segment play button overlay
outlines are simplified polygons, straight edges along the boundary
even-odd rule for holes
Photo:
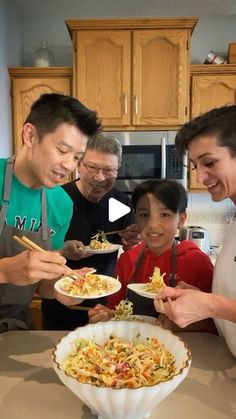
[[[109,208],[108,217],[110,222],[116,221],[118,219],[129,213],[131,211],[130,207],[113,198],[110,198],[109,201]]]

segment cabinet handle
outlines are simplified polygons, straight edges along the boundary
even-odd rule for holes
[[[138,114],[138,99],[136,95],[134,97],[134,110],[135,114]]]
[[[124,113],[127,114],[128,114],[128,101],[126,93],[124,96]]]

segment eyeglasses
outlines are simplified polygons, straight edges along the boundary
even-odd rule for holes
[[[84,163],[82,159],[82,162],[83,166],[87,169],[88,173],[92,175],[96,175],[99,171],[102,171],[103,175],[107,178],[112,178],[117,176],[118,168],[100,168],[92,164],[88,163]]]

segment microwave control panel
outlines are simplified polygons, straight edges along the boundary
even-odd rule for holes
[[[167,145],[166,148],[166,178],[178,179],[182,179],[183,177],[183,163],[179,161],[177,157],[175,145]]]

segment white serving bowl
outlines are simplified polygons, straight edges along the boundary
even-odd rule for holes
[[[53,351],[53,366],[61,381],[89,407],[93,414],[97,414],[99,418],[112,419],[139,419],[147,417],[157,404],[170,394],[183,380],[186,376],[190,367],[191,361],[191,354],[189,349],[185,343],[178,337],[171,332],[160,327],[143,321],[135,320],[137,321],[111,321],[92,324],[80,327],[64,336],[56,346]],[[105,387],[98,387],[93,385],[81,383],[73,377],[68,376],[66,372],[61,369],[62,362],[71,354],[73,343],[78,337],[82,337],[86,339],[102,345],[108,340],[111,335],[126,340],[132,341],[140,333],[140,341],[148,337],[157,337],[175,357],[176,361],[176,372],[169,380],[163,381],[151,386],[144,386],[139,388],[133,389],[126,388],[122,389],[116,389]]]

